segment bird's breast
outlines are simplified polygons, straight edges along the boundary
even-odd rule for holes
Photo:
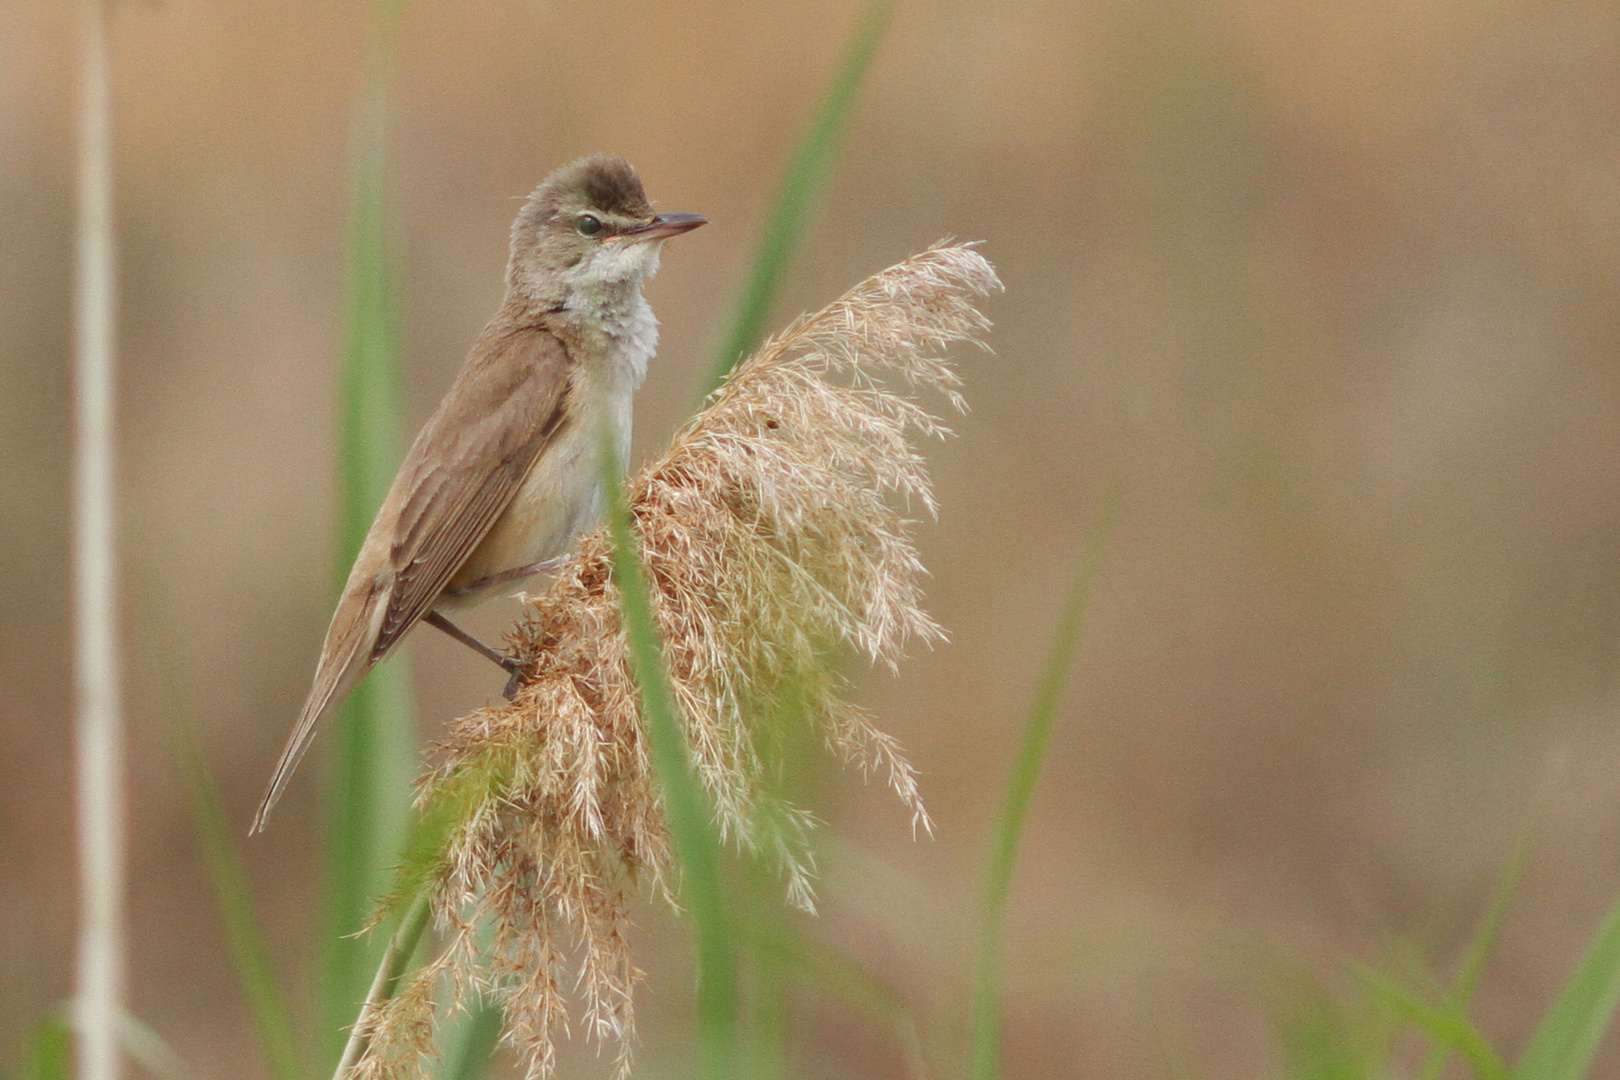
[[[596,424],[606,420],[621,469],[629,458],[633,394],[643,372],[652,347],[641,338],[629,349],[614,341],[597,357],[604,362],[597,379],[583,378],[575,390],[579,395],[605,394],[607,408],[599,408],[589,400],[577,400],[569,418],[544,447],[500,517],[448,585],[441,606],[460,607],[486,599],[492,593],[515,590],[522,583],[509,580],[488,590],[462,592],[478,581],[565,553],[577,535],[595,526],[600,516],[600,444]]]

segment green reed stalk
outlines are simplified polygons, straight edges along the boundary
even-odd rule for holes
[[[405,911],[394,934],[389,938],[377,970],[365,995],[358,1014],[362,1020],[367,1012],[392,998],[423,938],[431,920],[431,906],[429,894],[426,890],[418,893]],[[360,1025],[356,1020],[351,1029],[334,1071],[334,1080],[344,1080],[365,1052],[367,1042]]]
[[[1620,1005],[1620,900],[1616,900],[1580,963],[1551,1007],[1547,1010],[1518,1061],[1514,1074],[1520,1080],[1581,1080],[1588,1076],[1591,1065]]]
[[[854,101],[889,24],[894,6],[893,0],[868,0],[859,18],[809,127],[804,131],[778,187],[767,222],[757,242],[749,274],[703,392],[717,386],[734,365],[758,344],[816,199],[832,167],[839,139],[852,113]]]
[[[994,1080],[999,1070],[999,1016],[1001,935],[1017,848],[1033,791],[1043,764],[1059,700],[1067,679],[1111,526],[1113,501],[1112,497],[1083,543],[1073,581],[1054,635],[1038,689],[1025,722],[1024,737],[1008,784],[1000,822],[993,838],[981,906],[980,949],[976,980],[971,1075],[975,1080]]]
[[[74,1033],[65,1008],[45,1017],[36,1024],[30,1033],[24,1054],[22,1080],[68,1080],[72,1075]]]
[[[379,0],[371,8],[366,85],[356,112],[348,258],[348,332],[342,383],[341,430],[341,566],[346,572],[390,484],[398,461],[400,400],[399,321],[390,264],[385,197],[386,92],[403,4]],[[328,1052],[335,1058],[379,960],[380,941],[351,936],[366,922],[371,899],[387,887],[387,871],[405,836],[416,753],[406,665],[398,657],[371,673],[339,712],[328,844],[328,885],[324,1011]]]
[[[305,1080],[307,1074],[301,1058],[290,1012],[273,975],[267,948],[254,910],[241,860],[233,843],[219,794],[191,727],[177,721],[175,733],[196,826],[239,983],[244,991],[272,1080]]]
[[[626,498],[621,465],[605,415],[600,418],[602,489],[612,535],[615,582],[621,594],[632,670],[639,687],[654,776],[660,788],[683,900],[693,920],[697,950],[697,1010],[700,1033],[702,1075],[711,1080],[733,1077],[738,1066],[738,993],[733,946],[735,934],[725,901],[720,845],[708,799],[695,774],[662,658],[661,638],[653,616],[650,592]]]
[[[1419,1029],[1436,1043],[1458,1053],[1468,1063],[1478,1080],[1513,1080],[1513,1076],[1485,1037],[1467,1017],[1464,1010],[1451,1000],[1432,1005],[1375,970],[1362,968],[1355,971],[1362,983],[1385,1009],[1395,1016]]]
[[[1447,997],[1452,1006],[1465,1014],[1479,983],[1486,962],[1499,934],[1512,898],[1522,877],[1530,848],[1528,836],[1517,848],[1495,889],[1479,926],[1469,945],[1461,970]],[[1438,1041],[1426,1054],[1421,1080],[1441,1080],[1449,1054],[1448,1048]]]

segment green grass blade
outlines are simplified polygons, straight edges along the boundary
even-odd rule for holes
[[[267,950],[253,907],[243,867],[233,843],[219,795],[194,734],[187,725],[175,723],[175,735],[194,819],[237,976],[247,1000],[271,1077],[275,1080],[302,1080],[308,1075],[301,1059],[289,1010],[274,977]]]
[[[1281,1043],[1287,1076],[1293,1080],[1381,1080],[1390,1075],[1379,1065],[1387,1055],[1387,1018],[1382,1012],[1368,1018],[1335,997],[1311,972],[1295,972],[1273,993],[1272,1018]]]
[[[40,1020],[33,1029],[25,1059],[25,1076],[32,1080],[70,1080],[73,1074],[73,1033],[65,1009],[51,1014]]]
[[[1620,1002],[1620,901],[1616,902],[1572,977],[1544,1017],[1521,1056],[1516,1072],[1519,1080],[1577,1080],[1585,1076]]]
[[[739,982],[746,1007],[742,1045],[746,1063],[740,1074],[751,1080],[785,1080],[789,1075],[788,1046],[795,981],[785,945],[797,935],[781,902],[781,882],[776,872],[759,851],[741,859],[740,892],[733,908],[739,924],[746,929],[748,947],[741,959]],[[790,773],[795,763],[790,760],[783,772]]]
[[[1474,993],[1491,950],[1498,936],[1507,911],[1522,875],[1530,848],[1528,836],[1515,851],[1496,886],[1483,918],[1470,944],[1456,982],[1448,995],[1448,999],[1459,1012],[1465,1013]],[[1443,1044],[1436,1043],[1426,1057],[1421,1080],[1438,1080],[1442,1077],[1449,1049]]]
[[[1485,964],[1499,934],[1509,906],[1522,877],[1531,844],[1526,838],[1515,852],[1497,885],[1480,926],[1470,946],[1456,984],[1451,993],[1452,999],[1462,1005],[1470,1001],[1482,975]]]
[[[1358,969],[1357,975],[1381,1004],[1397,1016],[1419,1028],[1430,1038],[1457,1051],[1468,1063],[1479,1080],[1513,1080],[1513,1076],[1483,1036],[1455,1004],[1448,1001],[1435,1006],[1408,992],[1381,974],[1369,969]]]
[[[633,528],[616,449],[603,408],[600,415],[602,488],[613,540],[614,579],[621,593],[632,671],[639,686],[653,772],[658,783],[682,887],[683,900],[694,924],[698,971],[697,1004],[703,1075],[711,1080],[732,1077],[738,1066],[738,994],[733,946],[734,937],[726,907],[721,865],[721,846],[714,827],[710,803],[695,774],[663,662],[660,635],[654,620],[649,588]]]
[[[812,805],[825,781],[822,745],[806,711],[805,680],[795,675],[780,686],[771,702],[754,717],[755,750],[759,760],[773,763],[760,778],[761,795],[753,827],[757,846],[735,862],[740,873],[731,878],[732,914],[748,945],[740,957],[746,1066],[741,1073],[751,1080],[784,1080],[792,1074],[789,1065],[793,1009],[805,970],[793,962],[793,947],[801,935],[796,923],[801,914],[783,902],[783,881],[774,841],[782,824],[768,807]]]
[[[976,980],[971,1075],[976,1080],[993,1080],[998,1074],[999,1044],[1000,948],[1002,928],[1018,844],[1027,810],[1043,763],[1058,703],[1069,673],[1092,590],[1111,528],[1113,500],[1112,496],[1083,543],[1073,581],[1054,636],[1038,689],[1027,718],[1024,736],[1007,790],[1002,816],[992,842],[981,908],[980,951]]]
[[[399,324],[391,275],[384,193],[386,90],[401,4],[379,0],[372,7],[366,88],[356,114],[348,260],[347,341],[342,383],[341,426],[341,566],[347,570],[392,479],[399,451],[400,380],[398,354]],[[334,724],[336,746],[330,827],[324,996],[324,1044],[333,1061],[344,1044],[343,1026],[351,1022],[378,962],[382,944],[371,937],[351,937],[365,922],[372,899],[387,887],[387,869],[403,841],[408,821],[409,783],[416,757],[406,667],[398,656],[376,670],[351,696]]]
[[[718,353],[705,392],[719,383],[737,362],[759,342],[789,264],[799,242],[815,200],[831,168],[840,135],[846,127],[857,94],[890,21],[895,0],[867,0],[811,124],[803,134],[779,186],[765,226],[756,246],[749,276]]]

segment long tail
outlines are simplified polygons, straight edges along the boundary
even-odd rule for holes
[[[276,766],[266,793],[249,830],[250,834],[261,832],[321,723],[345,698],[378,660],[373,653],[380,613],[384,607],[377,592],[367,589],[365,595],[357,596],[347,593],[340,602],[327,633],[313,685]]]

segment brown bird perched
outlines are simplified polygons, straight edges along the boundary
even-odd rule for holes
[[[260,832],[320,723],[420,619],[427,621],[509,669],[502,655],[454,626],[443,614],[546,569],[599,514],[599,417],[609,424],[621,464],[628,459],[633,395],[655,350],[658,324],[640,290],[657,267],[662,241],[707,223],[700,214],[655,214],[631,165],[618,157],[592,155],[549,175],[526,200],[512,227],[505,300],[477,340],[447,394],[411,446],[357,556],[325,637],[312,686],[250,830]]]

